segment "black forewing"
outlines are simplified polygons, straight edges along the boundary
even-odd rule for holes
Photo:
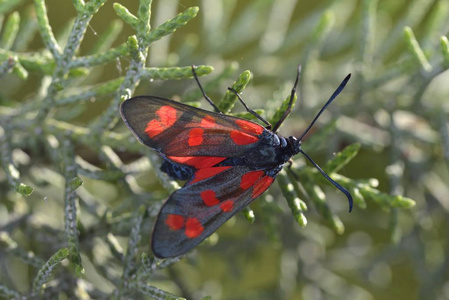
[[[146,145],[163,153],[167,156],[178,156],[182,157],[197,156],[240,157],[255,147],[257,147],[258,141],[258,134],[253,131],[269,133],[264,127],[246,120],[212,112],[189,106],[175,101],[153,96],[138,96],[123,102],[120,108],[121,115],[126,124],[140,141]],[[156,113],[162,106],[169,106],[175,109],[177,114],[176,122],[155,136],[151,137],[146,133],[150,121],[159,119]],[[254,142],[243,145],[237,145],[231,137],[231,131],[237,131],[254,138]],[[197,145],[189,145],[191,130],[195,128],[202,129],[202,142]],[[238,126],[236,122],[246,122],[252,124],[253,127],[249,129],[243,129]],[[206,122],[207,126],[203,126],[202,120],[206,119],[212,119],[214,123]]]

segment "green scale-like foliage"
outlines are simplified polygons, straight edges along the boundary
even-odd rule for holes
[[[312,294],[341,300],[349,295],[355,299],[383,298],[382,290],[406,282],[410,289],[402,287],[395,297],[444,297],[449,259],[441,245],[446,245],[449,208],[447,204],[449,141],[445,84],[434,85],[449,67],[449,44],[447,36],[449,5],[446,1],[410,1],[393,5],[383,1],[321,1],[305,4],[300,1],[204,1],[196,3],[148,0],[115,3],[104,0],[76,0],[53,7],[45,0],[26,1],[6,0],[0,3],[1,28],[0,45],[0,251],[0,298],[183,299],[310,299]],[[122,124],[118,111],[120,103],[133,96],[146,93],[178,100],[211,110],[194,82],[191,69],[193,63],[205,89],[222,112],[260,122],[243,108],[231,88],[239,93],[250,108],[275,125],[287,107],[296,70],[301,63],[302,71],[292,112],[279,130],[279,134],[299,136],[344,76],[351,72],[353,80],[303,140],[303,150],[318,161],[325,172],[353,195],[354,211],[349,215],[344,196],[299,154],[285,167],[270,190],[198,247],[198,251],[176,258],[160,260],[148,253],[151,228],[165,197],[182,185],[161,172],[158,154],[140,144]],[[412,259],[393,271],[394,259],[404,248]],[[400,268],[417,272],[412,279],[409,271],[393,275]]]

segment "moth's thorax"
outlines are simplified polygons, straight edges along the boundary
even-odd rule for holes
[[[257,167],[270,168],[277,166],[282,165],[299,152],[300,142],[294,137],[285,138],[277,134],[267,130],[266,130],[259,136],[260,140],[256,147],[247,153],[244,158],[245,165],[246,164]]]

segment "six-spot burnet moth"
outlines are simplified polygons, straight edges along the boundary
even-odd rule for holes
[[[326,174],[301,148],[301,141],[322,113],[344,88],[350,78],[350,74],[345,78],[310,124],[298,138],[291,136],[286,139],[275,132],[290,113],[300,73],[299,67],[289,101],[288,107],[274,127],[257,113],[248,108],[236,91],[231,89],[249,112],[265,123],[265,127],[247,120],[223,114],[205,93],[196,75],[194,66],[192,66],[193,75],[205,98],[213,106],[215,113],[156,96],[137,96],[123,102],[119,110],[123,120],[139,141],[157,151],[164,160],[161,169],[175,179],[187,180],[184,186],[170,195],[162,207],[155,223],[152,236],[152,250],[157,257],[164,258],[176,256],[186,253],[210,235],[235,214],[257,198],[269,188],[285,163],[298,153],[303,154],[318,170],[323,176],[347,196],[349,203],[349,210],[351,212],[353,203],[350,193]]]

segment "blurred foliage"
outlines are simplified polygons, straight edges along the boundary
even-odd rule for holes
[[[449,143],[447,87],[449,60],[448,22],[449,2],[441,0],[420,1],[332,0],[307,1],[281,0],[126,1],[112,2],[104,0],[74,1],[39,0],[29,1],[5,0],[0,2],[0,163],[0,298],[69,298],[90,299],[131,298],[177,299],[179,295],[188,299],[302,299],[449,299],[449,199],[448,171]],[[289,96],[298,64],[302,65],[297,104],[279,132],[298,137],[343,78],[352,72],[352,80],[304,141],[304,150],[354,195],[355,207],[349,215],[344,197],[298,155],[290,171],[281,173],[275,185],[241,214],[230,220],[193,252],[181,258],[158,260],[151,255],[148,245],[153,222],[163,200],[180,185],[160,172],[158,155],[137,142],[119,119],[118,104],[135,94],[151,94],[207,107],[189,69],[192,64],[199,65],[197,72],[209,96],[220,100],[219,107],[237,114],[245,111],[226,88],[230,86],[240,92],[248,105],[264,116],[278,118],[282,100]]]

